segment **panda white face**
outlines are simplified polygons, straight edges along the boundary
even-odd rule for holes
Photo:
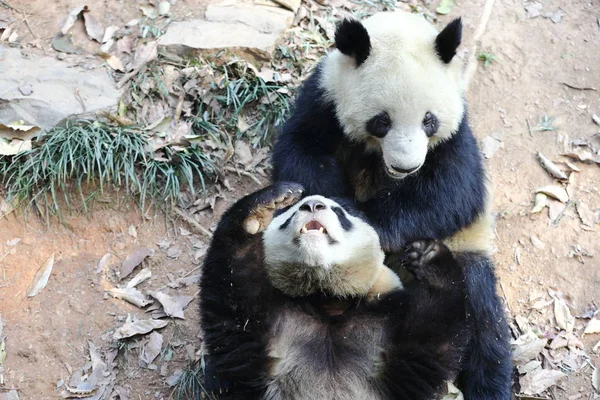
[[[384,12],[376,14],[362,22],[347,19],[339,25],[336,34],[336,49],[329,54],[323,65],[321,84],[329,100],[335,105],[337,116],[348,138],[354,141],[367,143],[367,150],[380,152],[389,175],[394,178],[401,179],[418,170],[423,164],[429,149],[451,136],[457,130],[464,113],[464,91],[462,77],[462,62],[454,56],[461,39],[462,24],[459,19],[452,22],[440,34],[423,16],[401,12]]]
[[[284,212],[273,219],[263,234],[263,241],[265,252],[265,263],[274,285],[289,295],[308,295],[321,289],[340,295],[366,293],[371,288],[377,271],[383,266],[384,254],[380,246],[378,235],[372,227],[361,219],[351,215],[333,200],[317,195],[304,198]]]

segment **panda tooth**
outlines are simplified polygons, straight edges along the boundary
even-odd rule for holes
[[[307,233],[308,231],[306,227],[307,226],[303,226],[301,229],[301,233]]]
[[[319,230],[320,233],[323,233],[324,232],[324,228],[322,227],[320,227]]]

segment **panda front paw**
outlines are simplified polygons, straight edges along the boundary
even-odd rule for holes
[[[256,234],[262,232],[269,224],[273,218],[274,214],[277,210],[282,209],[294,204],[301,199],[304,192],[303,186],[297,183],[289,182],[278,182],[261,190],[255,194],[253,207],[248,216],[243,223],[245,231],[250,234]]]
[[[408,246],[404,254],[403,261],[404,267],[415,276],[417,280],[435,289],[441,289],[453,284],[455,280],[460,278],[460,267],[456,262],[450,250],[441,241],[431,240],[421,240],[413,243]]]

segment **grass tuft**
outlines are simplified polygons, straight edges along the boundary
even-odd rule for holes
[[[218,86],[215,98],[225,111],[218,118],[218,122],[224,122],[226,129],[237,132],[237,137],[247,136],[251,141],[253,147],[260,147],[271,142],[272,132],[282,125],[290,108],[290,99],[287,87],[273,82],[267,82],[253,72],[245,62],[235,61],[214,69],[221,78],[216,82]],[[247,128],[241,128],[240,118],[247,124]]]
[[[171,398],[175,400],[198,399],[216,400],[215,396],[205,390],[203,383],[204,369],[204,359],[202,358],[201,360],[189,366],[184,369],[171,394]]]
[[[114,190],[123,191],[130,196],[137,196],[143,210],[149,201],[159,204],[173,205],[181,199],[181,191],[185,189],[195,191],[197,180],[204,191],[206,178],[215,174],[215,168],[210,158],[195,144],[180,151],[166,147],[158,159],[148,151],[148,142],[140,129],[129,127],[114,127],[98,121],[77,120],[68,122],[65,127],[55,128],[38,137],[33,148],[0,163],[0,176],[6,199],[16,207],[27,209],[33,206],[43,215],[60,215],[60,204],[65,203],[68,210],[73,210],[75,203],[87,212],[91,201],[108,187]]]
[[[553,131],[557,129],[552,125],[554,121],[555,117],[550,117],[546,114],[542,115],[544,116],[538,118],[538,124],[535,129],[535,131]]]
[[[479,60],[484,62],[484,66],[487,67],[495,60],[495,56],[492,54],[488,52],[483,51],[479,53],[477,57],[478,59]]]

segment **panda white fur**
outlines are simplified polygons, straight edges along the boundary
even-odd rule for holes
[[[301,185],[287,183],[278,183],[241,199],[224,214],[216,231],[203,266],[201,282],[201,318],[204,345],[207,350],[206,388],[221,398],[291,400],[382,400],[387,399],[430,400],[446,381],[457,374],[467,341],[464,275],[449,250],[440,242],[424,241],[413,244],[404,261],[419,283],[404,289],[397,276],[385,266],[377,232],[345,204],[320,196],[302,197]]]
[[[509,344],[509,333],[503,306],[496,292],[494,266],[489,255],[493,220],[490,214],[487,181],[480,152],[467,118],[461,60],[455,56],[462,37],[462,22],[457,18],[439,31],[421,15],[402,12],[385,12],[376,14],[362,21],[347,19],[338,24],[335,37],[335,48],[320,62],[315,71],[304,83],[298,95],[293,113],[277,136],[273,154],[273,181],[291,181],[303,184],[307,195],[344,198],[354,202],[377,232],[391,269],[400,273],[394,262],[408,243],[421,239],[443,239],[465,270],[473,341],[458,383],[467,400],[509,400],[512,367]]]

